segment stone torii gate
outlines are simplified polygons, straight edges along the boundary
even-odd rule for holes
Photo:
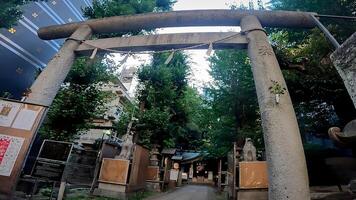
[[[170,27],[199,26],[241,26],[241,34],[223,41],[214,43],[214,49],[234,48],[239,49],[248,49],[248,54],[250,58],[261,114],[268,166],[269,182],[269,199],[274,200],[288,199],[301,200],[310,199],[307,169],[302,142],[295,113],[288,90],[281,94],[280,101],[276,102],[276,95],[270,89],[276,83],[283,88],[287,87],[277,60],[263,27],[300,28],[312,28],[316,26],[313,18],[316,13],[283,11],[250,11],[228,10],[194,10],[190,11],[182,11],[144,14],[139,15],[110,17],[101,19],[90,20],[83,22],[51,26],[42,28],[37,32],[40,38],[47,40],[67,38],[62,47],[35,81],[25,102],[32,103],[49,107],[72,66],[74,60],[77,55],[89,55],[94,51],[102,52],[109,49],[121,50],[134,52],[145,51],[168,50],[200,44],[230,36],[235,33],[191,33],[137,36],[92,40],[88,40],[92,34],[117,33],[147,29]],[[210,45],[196,47],[199,48],[206,48]]]

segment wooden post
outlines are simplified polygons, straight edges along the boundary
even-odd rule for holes
[[[61,181],[59,191],[58,190],[58,195],[57,200],[62,200],[63,199],[66,185],[66,182],[65,181]]]
[[[268,164],[269,186],[269,200],[291,199],[296,200],[305,200],[310,199],[308,177],[306,163],[301,138],[297,121],[289,93],[277,60],[266,34],[259,21],[256,16],[247,16],[242,19],[241,24],[242,32],[247,35],[248,43],[248,52],[251,62],[261,115],[263,129],[265,142],[266,154]],[[281,87],[283,92],[276,90],[280,94],[279,102],[277,102],[276,91],[272,91],[271,87],[276,87],[276,85]]]
[[[97,184],[99,174],[101,165],[103,159],[103,155],[105,144],[103,137],[104,139],[104,133],[101,139],[100,147],[100,151],[99,149],[96,160],[94,172],[93,179],[90,190],[90,194],[93,194],[96,186]]]
[[[218,186],[219,192],[221,191],[221,187],[222,179],[221,181],[222,177],[222,159],[219,159],[218,168]]]
[[[237,197],[237,193],[236,195],[237,189],[236,184],[237,180],[237,176],[238,170],[237,172],[238,163],[238,159],[237,161],[238,157],[237,144],[238,143],[234,142],[233,153],[233,183],[232,196],[233,200],[235,200]]]

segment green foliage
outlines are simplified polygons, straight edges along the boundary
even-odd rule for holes
[[[162,147],[174,147],[188,149],[195,149],[199,147],[199,141],[201,141],[201,134],[200,129],[196,123],[200,114],[198,109],[201,105],[202,100],[195,89],[188,87],[187,82],[187,78],[189,74],[189,66],[188,57],[182,53],[176,53],[170,63],[166,65],[164,63],[170,54],[167,53],[154,55],[150,64],[141,67],[138,74],[139,83],[138,92],[138,98],[141,110],[136,115],[138,121],[136,127],[141,142],[147,145],[158,144]]]
[[[86,192],[84,193],[72,194],[67,196],[66,199],[67,200],[120,200],[122,199],[103,197],[93,196],[88,193],[90,192]],[[141,200],[146,199],[151,196],[157,193],[146,191],[139,191],[134,193],[127,199],[130,200]]]
[[[205,109],[205,104],[202,96],[198,93],[197,89],[190,87],[186,87],[183,96],[179,101],[179,103],[183,108],[186,114],[187,121],[185,125],[183,134],[176,136],[176,140],[177,146],[186,149],[196,150],[200,150],[203,144],[202,140],[204,136],[204,128],[207,126],[205,118],[206,117],[204,113]]]
[[[139,14],[151,12],[155,12],[166,11],[171,10],[172,5],[175,3],[175,0],[94,0],[92,7],[84,7],[83,12],[85,17],[93,19],[115,16],[128,15]],[[131,34],[135,35],[144,32],[152,30],[141,30],[133,32],[116,33],[110,34],[103,34],[99,37],[111,37],[120,35],[125,34]]]
[[[117,67],[114,61],[109,57],[104,58],[102,57],[98,57],[93,60],[81,57],[82,58],[77,58],[74,64],[65,81],[73,84],[82,85],[89,85],[96,84],[102,82],[108,82],[117,83],[118,79],[115,74]]]
[[[134,103],[129,103],[124,105],[123,111],[120,115],[120,117],[118,121],[113,123],[115,124],[113,125],[117,135],[120,136],[124,136],[122,135],[126,134],[129,122],[132,120],[132,117],[136,117],[136,116],[138,112],[138,108],[136,104]]]
[[[93,7],[86,7],[84,10],[84,16],[90,18],[100,18],[113,16],[128,15],[145,13],[155,11],[161,11],[170,10],[172,4],[176,1],[168,0],[143,0],[145,1],[139,0],[93,0]]]
[[[204,111],[208,114],[206,124],[209,124],[206,130],[206,134],[204,147],[207,149],[211,156],[215,157],[224,156],[231,150],[233,142],[240,138],[251,137],[259,148],[263,147],[263,142],[259,117],[258,112],[257,99],[250,64],[245,51],[235,51],[225,50],[223,51],[216,51],[214,55],[210,58],[210,73],[213,79],[213,83],[206,89],[207,103],[208,107]]]
[[[138,131],[140,138],[141,143],[146,144],[148,147],[152,144],[157,144],[162,145],[166,147],[173,147],[174,145],[170,139],[171,139],[172,135],[169,134],[168,130],[169,120],[171,117],[171,115],[167,107],[166,111],[161,109],[163,108],[155,107],[150,108],[152,109],[148,109],[143,112],[140,112],[138,117],[139,121],[142,126]]]
[[[129,197],[129,200],[142,200],[147,198],[155,194],[154,192],[146,191],[137,191],[139,192],[135,192],[134,195],[133,195]]]
[[[164,63],[168,56],[168,54],[155,54],[150,65],[144,66],[139,70],[138,77],[141,88],[138,92],[139,96],[138,97],[140,103],[144,105],[144,111],[140,113],[139,118],[140,123],[146,124],[140,132],[140,137],[150,139],[147,140],[165,146],[174,146],[172,139],[173,135],[181,134],[181,127],[185,125],[187,119],[185,115],[184,109],[178,101],[183,97],[184,91],[187,85],[186,77],[187,77],[189,68],[186,55],[182,53],[176,53],[170,64],[166,65]],[[161,125],[153,127],[151,123]]]
[[[304,30],[298,30],[270,29],[270,37],[283,72],[297,112],[298,119],[302,133],[311,132],[327,134],[327,129],[332,126],[339,125],[341,126],[356,117],[356,112],[344,85],[329,57],[334,50],[323,34],[317,28],[310,31]],[[354,1],[342,0],[271,0],[270,7],[277,10],[296,10],[317,12],[321,14],[355,16],[356,6]],[[321,18],[322,23],[327,26],[331,33],[341,42],[345,41],[356,29],[356,23],[350,21]]]
[[[279,85],[281,84],[276,81],[272,80],[271,79],[272,85],[269,89],[271,93],[276,95],[279,94],[285,94],[286,88],[282,87],[282,85]]]
[[[105,110],[105,103],[110,99],[110,95],[99,90],[100,84],[110,82],[117,83],[118,79],[114,76],[117,69],[115,63],[108,58],[104,59],[100,57],[92,60],[81,58],[77,59],[72,68],[64,84],[53,103],[43,126],[40,131],[44,137],[53,139],[64,140],[70,140],[79,132],[87,130],[90,126],[90,120],[103,114]],[[143,1],[137,0],[93,0],[93,6],[84,8],[84,16],[90,18],[100,18],[114,16],[145,13],[149,12],[169,10],[174,1],[170,0],[147,0]],[[118,122],[117,127],[119,134],[126,133],[126,125],[131,118],[131,111],[124,112],[122,119]],[[158,120],[150,121],[153,124],[162,124],[161,120],[166,120],[167,116],[157,113],[156,114],[153,109],[153,113],[146,113],[151,115]],[[144,119],[149,118],[149,116],[144,116]],[[124,35],[129,33],[120,33]]]
[[[58,140],[69,140],[72,136],[76,134],[80,131],[89,128],[88,119],[93,118],[99,114],[97,107],[104,105],[104,98],[102,93],[93,86],[85,87],[87,86],[74,85],[76,86],[69,86],[60,90],[55,99],[50,109],[46,120],[44,125],[41,129],[41,134],[46,138]]]
[[[108,62],[98,59],[93,61],[85,58],[78,58],[75,62],[65,82],[56,97],[48,113],[44,123],[40,130],[42,137],[57,140],[71,140],[76,134],[89,128],[90,126],[89,120],[99,116],[103,114],[105,110],[105,104],[110,97],[110,94],[100,91],[99,88],[101,82],[107,82],[113,79],[111,71],[113,66]]]
[[[355,15],[356,7],[354,0],[271,0],[269,1],[270,9],[277,10],[289,10],[294,11],[296,10],[312,12],[316,12],[320,14],[326,14],[345,15],[352,16],[350,15]]]
[[[0,5],[1,3],[0,10],[0,28],[9,28],[14,25],[15,25],[18,20],[22,18],[21,17],[23,13],[21,7],[23,5],[27,3],[33,1],[37,1],[35,0],[0,0]]]

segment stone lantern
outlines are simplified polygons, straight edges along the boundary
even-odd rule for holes
[[[158,157],[159,153],[158,149],[158,145],[153,145],[152,149],[150,153],[150,166],[157,166],[159,165],[159,161]]]

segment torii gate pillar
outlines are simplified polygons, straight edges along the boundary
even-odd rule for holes
[[[274,84],[279,84],[283,89],[287,87],[277,60],[266,34],[257,17],[251,15],[243,18],[241,22],[242,32],[246,34],[248,41],[248,52],[251,62],[261,115],[265,144],[268,167],[269,183],[269,200],[305,200],[310,199],[309,187],[307,169],[303,147],[298,125],[291,99],[287,89],[282,95],[281,93],[279,102],[276,101],[276,95],[271,91],[270,87]]]
[[[82,25],[68,38],[59,51],[49,63],[42,73],[40,74],[32,85],[30,89],[31,90],[28,97],[24,102],[32,103],[49,107],[52,103],[61,86],[68,74],[70,70],[75,59],[75,51],[81,43],[79,41],[87,39],[92,35],[92,29],[87,25]]]

